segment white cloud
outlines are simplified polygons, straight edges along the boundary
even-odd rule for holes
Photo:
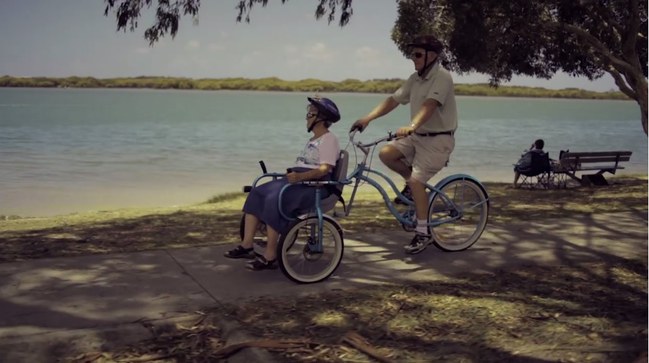
[[[335,52],[331,50],[323,43],[316,43],[306,49],[303,56],[308,59],[313,60],[317,60],[327,62],[332,61],[335,57]]]
[[[374,73],[380,70],[384,70],[392,67],[392,62],[394,59],[394,55],[386,56],[380,50],[367,46],[363,46],[354,51],[354,64],[357,69]]]
[[[378,58],[381,54],[381,52],[380,51],[370,47],[366,46],[360,48],[355,51],[355,57],[358,58],[365,60],[369,58],[373,58],[374,59]]]
[[[243,56],[241,60],[242,64],[249,64],[257,62],[261,62],[263,59],[263,53],[259,51],[255,50],[250,53]]]
[[[211,43],[207,45],[208,50],[213,51],[222,51],[226,49],[225,45],[218,44],[214,43]]]
[[[200,42],[196,40],[192,40],[187,43],[185,48],[191,50],[199,49],[200,47]]]
[[[284,45],[284,50],[287,55],[293,55],[297,54],[299,50],[298,47],[295,46],[290,44]]]

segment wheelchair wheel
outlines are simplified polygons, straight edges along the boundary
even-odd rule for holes
[[[470,247],[479,239],[485,228],[488,219],[489,205],[486,192],[480,184],[470,179],[453,179],[440,188],[443,193],[437,193],[429,203],[429,220],[448,221],[432,229],[433,242],[439,249],[451,252],[464,250]]]
[[[281,236],[278,245],[278,263],[281,270],[290,280],[300,283],[315,283],[327,279],[336,269],[342,260],[344,248],[343,235],[341,228],[330,216],[324,216],[323,222],[322,251],[316,251],[317,247],[318,221],[317,217],[312,216],[305,219],[299,219],[293,222],[286,233]]]

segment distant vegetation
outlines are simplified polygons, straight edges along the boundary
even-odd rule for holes
[[[313,79],[307,79],[296,81],[288,81],[273,77],[258,79],[235,78],[213,79],[201,79],[158,77],[147,77],[98,79],[91,77],[74,77],[60,78],[38,77],[20,77],[2,76],[0,80],[0,87],[42,87],[71,88],[135,88],[197,90],[240,90],[263,91],[308,92],[338,92],[381,93],[385,94],[394,92],[404,80],[398,79],[378,79],[363,81],[352,79],[336,82]],[[515,86],[501,86],[497,88],[491,87],[487,84],[456,84],[456,94],[474,96],[529,97],[550,98],[597,99],[611,99],[630,100],[627,96],[618,91],[604,92],[596,92],[573,88],[558,90],[539,88]]]

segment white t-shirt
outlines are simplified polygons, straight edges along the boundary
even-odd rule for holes
[[[328,132],[314,140],[310,140],[306,143],[305,147],[296,159],[296,167],[301,167],[313,169],[317,168],[322,164],[327,164],[333,166],[335,166],[340,153],[339,143],[337,137],[332,132]]]
[[[413,118],[420,110],[426,99],[434,99],[441,105],[436,109],[429,119],[425,121],[417,131],[421,133],[434,132],[453,131],[457,129],[457,109],[454,92],[454,86],[451,74],[437,62],[434,65],[423,78],[419,76],[417,72],[413,73],[403,85],[392,95],[393,99],[402,104],[410,103],[411,109],[411,118]]]

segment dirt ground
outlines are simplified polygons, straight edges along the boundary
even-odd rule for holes
[[[505,362],[632,362],[638,358],[646,362],[647,340],[647,260],[636,260],[621,260],[557,267],[529,266],[482,275],[464,274],[441,282],[379,287],[370,290],[338,291],[292,299],[260,298],[227,308],[225,312],[265,343],[280,362]],[[244,196],[236,194],[219,198],[208,204],[170,209],[127,210],[79,214],[49,218],[6,218],[0,222],[0,263],[40,258],[188,247],[237,242],[239,233],[240,210]],[[486,183],[491,202],[490,225],[505,224],[512,220],[548,221],[577,215],[635,211],[647,214],[647,177],[615,178],[610,186],[561,190],[517,190],[503,183]],[[76,362],[214,362],[229,355],[214,317],[224,312],[207,309],[197,314],[197,323],[161,333],[154,339],[107,352],[92,352],[69,359]],[[367,194],[355,206],[354,213],[342,223],[347,235],[357,239],[363,232],[399,228],[380,202]],[[646,230],[646,224],[637,227]]]
[[[213,362],[225,360],[234,352],[223,341],[218,325],[218,317],[224,314],[237,321],[257,339],[252,341],[270,350],[278,362],[583,362],[646,362],[647,334],[647,264],[635,261],[619,261],[615,263],[593,263],[576,266],[548,267],[529,266],[511,271],[498,271],[492,274],[464,274],[440,282],[380,287],[349,292],[336,291],[292,299],[263,297],[242,303],[198,312],[196,324],[167,331],[150,340],[112,351],[92,352],[73,358],[73,362]]]

